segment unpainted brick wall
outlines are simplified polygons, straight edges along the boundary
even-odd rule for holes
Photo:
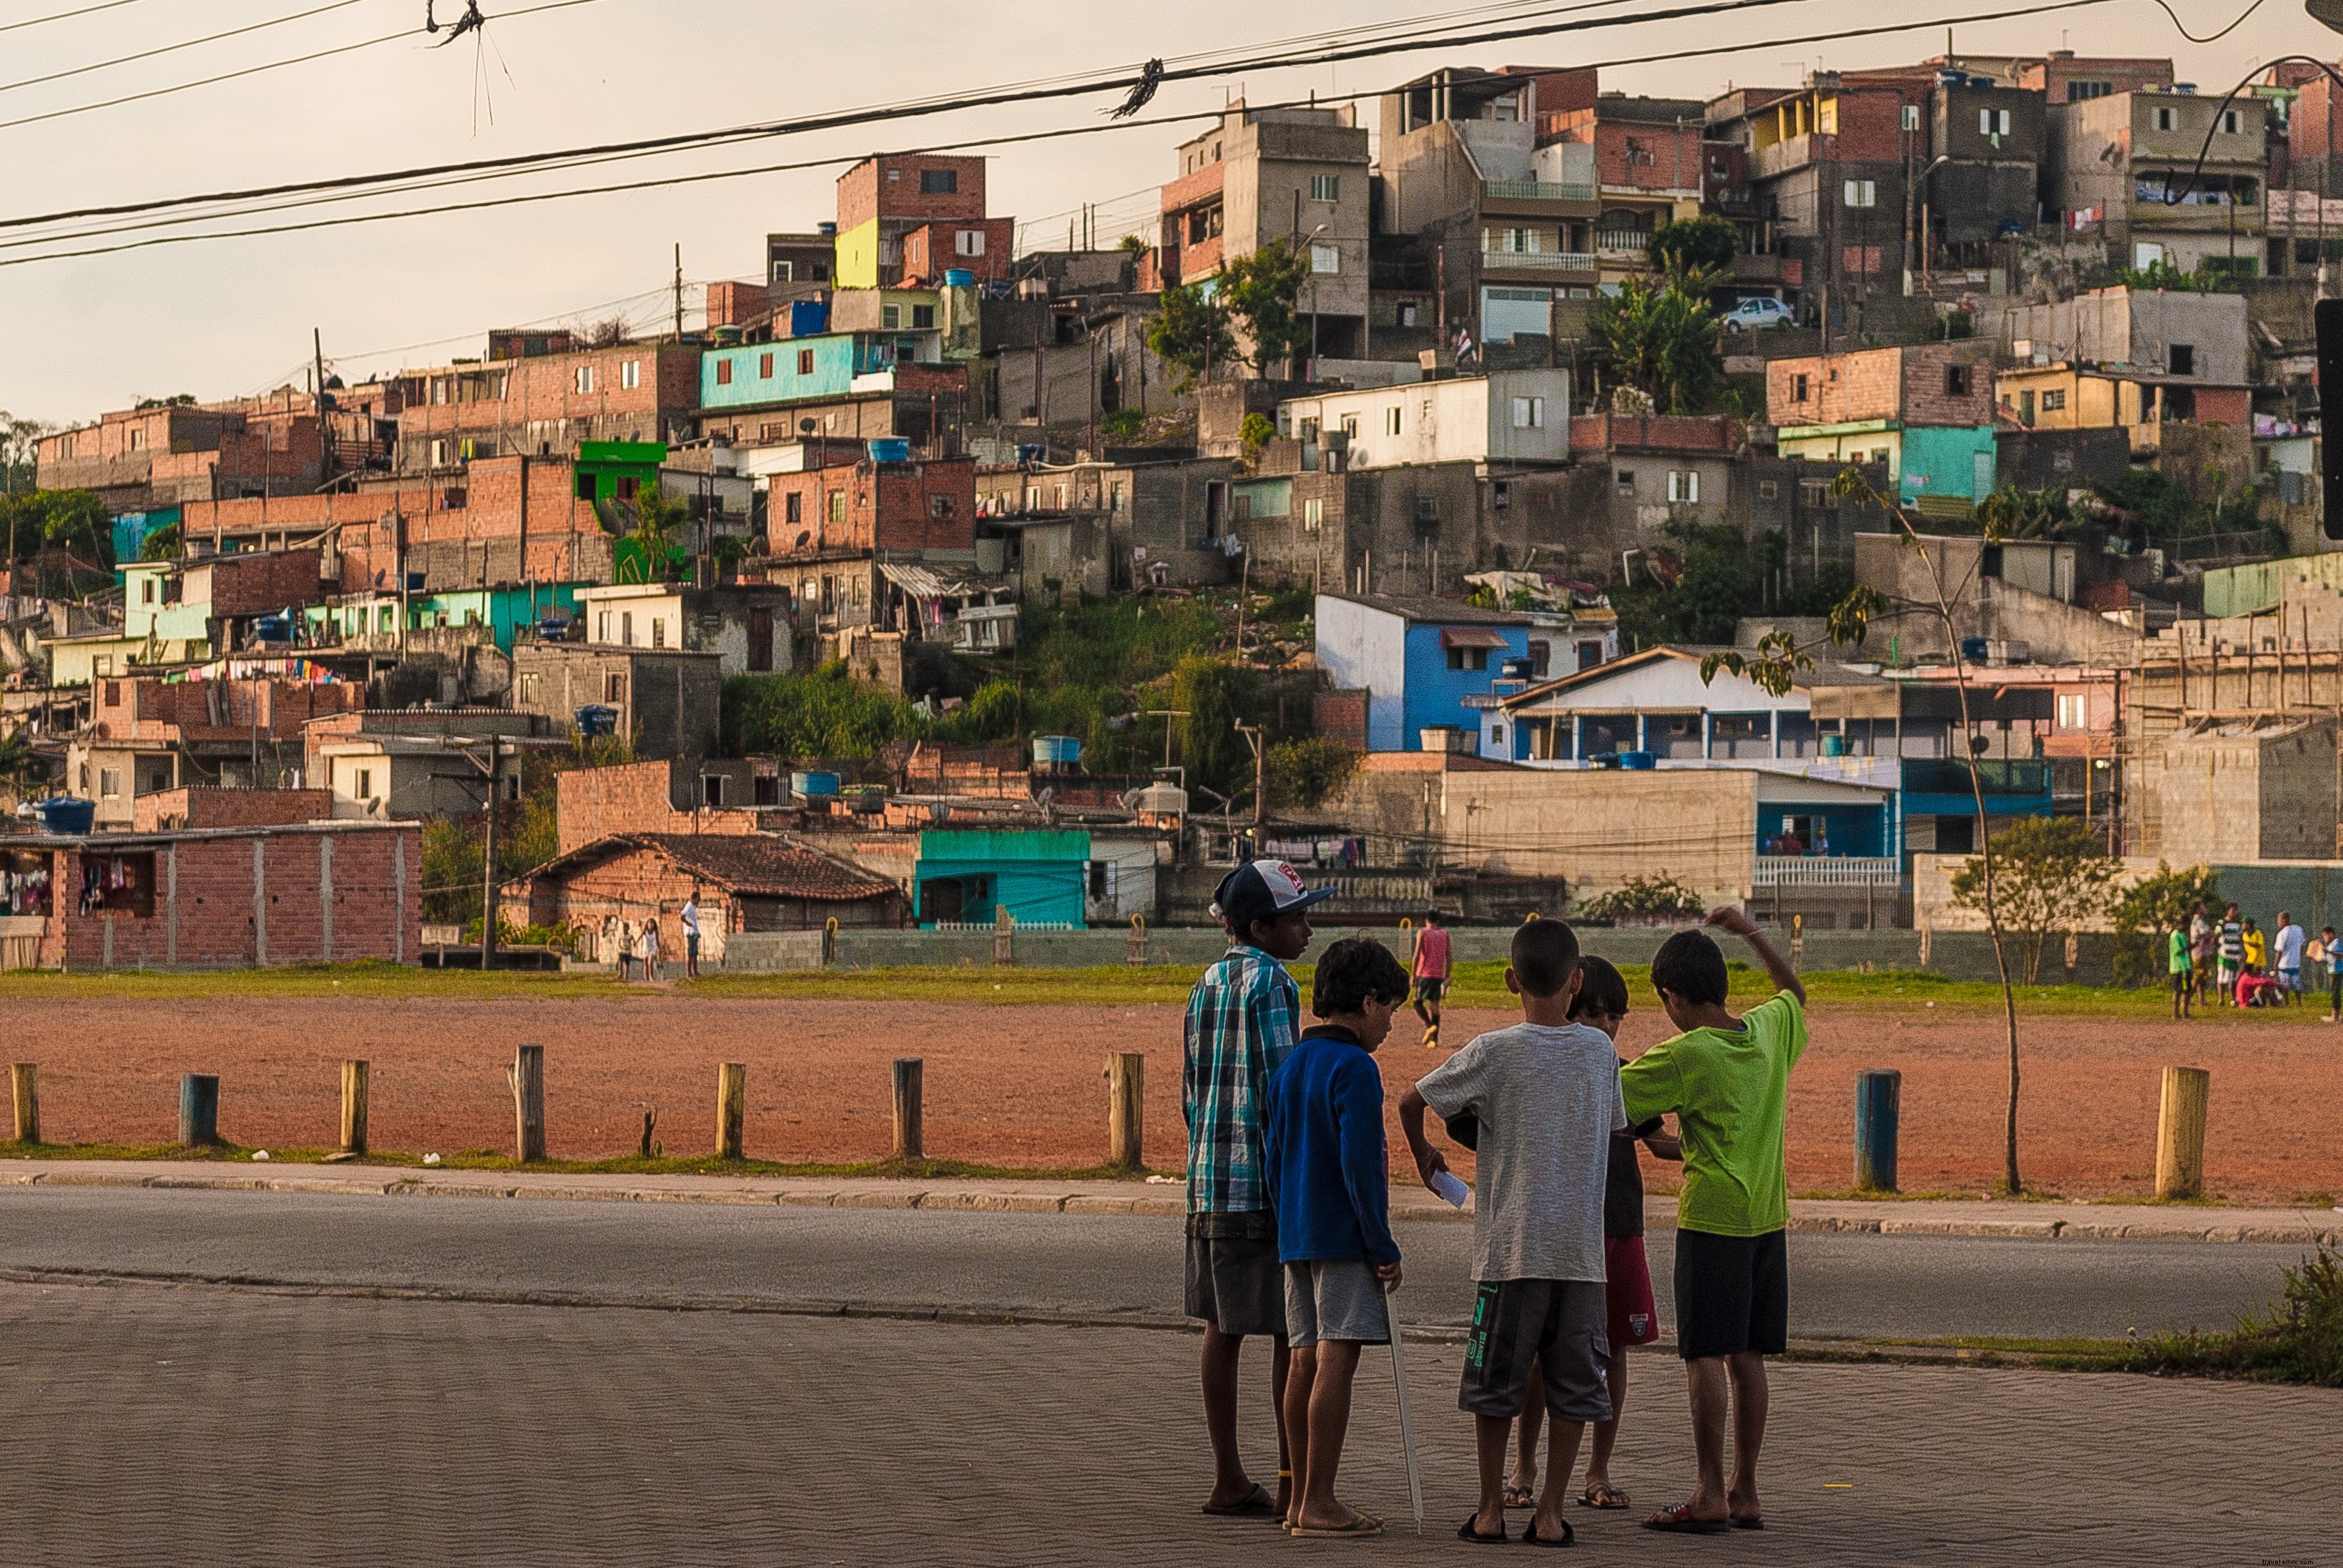
[[[417,962],[420,946],[421,853],[419,829],[402,827],[181,839],[173,844],[121,852],[154,855],[156,890],[152,917],[77,911],[81,850],[57,851],[55,875],[60,890],[43,944],[43,960],[76,971],[106,966],[110,920],[112,968],[233,967],[375,960]],[[323,917],[326,879],[319,846],[330,843],[331,940],[328,948]],[[261,846],[259,899],[255,892],[255,845]],[[176,855],[176,900],[170,860]]]
[[[735,908],[723,889],[696,879],[659,850],[638,848],[571,873],[542,874],[530,878],[525,898],[508,894],[501,906],[508,920],[518,919],[525,910],[529,924],[582,926],[597,931],[610,914],[637,924],[656,915],[659,927],[660,961],[680,967],[685,958],[685,937],[680,922],[681,905],[697,889],[703,937],[702,960],[720,960],[722,943],[708,938],[738,928]]]
[[[611,834],[639,832],[740,836],[758,831],[757,814],[748,809],[713,809],[678,810],[673,803],[673,769],[667,759],[604,768],[571,769],[557,779],[558,851],[564,854]]]
[[[239,789],[192,787],[137,797],[134,803],[134,831],[153,831],[165,827],[207,828],[289,825],[327,819],[332,816],[332,793],[323,789]]]

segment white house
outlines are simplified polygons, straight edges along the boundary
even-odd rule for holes
[[[737,584],[701,588],[679,584],[634,584],[582,588],[575,593],[588,642],[595,646],[716,652],[723,676],[790,668],[790,595],[785,586]]]
[[[1570,373],[1563,368],[1518,370],[1288,399],[1278,407],[1279,432],[1326,455],[1328,466],[1359,469],[1451,462],[1559,463],[1569,460]]]

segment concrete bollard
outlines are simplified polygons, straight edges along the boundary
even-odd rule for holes
[[[923,1060],[915,1058],[896,1059],[892,1064],[892,1089],[893,1158],[900,1161],[923,1160]]]
[[[1106,1073],[1110,1085],[1109,1128],[1109,1164],[1134,1171],[1143,1165],[1143,1121],[1144,1054],[1137,1052],[1114,1052],[1109,1056]]]
[[[1896,1192],[1900,1100],[1900,1070],[1867,1070],[1859,1072],[1856,1079],[1854,1158],[1855,1184],[1859,1190],[1886,1192]]]
[[[37,1070],[34,1063],[15,1063],[11,1070],[15,1119],[15,1141],[23,1144],[36,1144],[42,1141],[40,1125],[37,1089]]]
[[[2163,1070],[2157,1139],[2156,1195],[2162,1200],[2200,1197],[2204,1181],[2203,1154],[2209,1095],[2209,1071],[2201,1069],[2168,1067]]]
[[[992,960],[995,967],[1014,967],[1016,962],[1014,948],[1015,919],[1006,905],[997,906]]]
[[[370,1063],[367,1060],[349,1059],[342,1061],[340,1074],[341,1098],[340,1152],[363,1156],[367,1151]]]
[[[546,1159],[544,1050],[541,1044],[529,1043],[518,1046],[515,1062],[508,1074],[515,1096],[517,1158],[524,1163]]]
[[[217,1131],[219,1080],[216,1075],[188,1073],[181,1081],[178,1142],[183,1147],[215,1147],[221,1142]]]
[[[741,1159],[743,1151],[745,1112],[745,1063],[727,1062],[719,1064],[715,1156],[719,1159]]]

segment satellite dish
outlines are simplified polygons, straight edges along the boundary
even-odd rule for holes
[[[2305,9],[2310,17],[2331,31],[2343,33],[2343,0],[2306,0]]]

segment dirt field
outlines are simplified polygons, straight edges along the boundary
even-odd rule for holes
[[[713,1140],[715,1064],[729,1058],[749,1063],[749,1153],[773,1160],[852,1163],[888,1151],[888,1060],[924,1057],[928,1153],[996,1165],[1062,1169],[1094,1165],[1105,1156],[1105,1053],[1137,1049],[1148,1055],[1147,1161],[1175,1171],[1185,1159],[1179,1103],[1180,1016],[1175,1008],[947,1005],[644,994],[619,998],[458,1000],[244,997],[197,1001],[12,997],[4,1004],[11,1057],[40,1063],[45,1131],[52,1141],[162,1142],[175,1136],[177,1075],[190,1070],[220,1074],[222,1134],[243,1145],[318,1148],[336,1139],[338,1059],[373,1060],[373,1142],[379,1151],[509,1151],[513,1121],[503,1071],[518,1040],[547,1045],[549,1135],[555,1154],[581,1158],[632,1152],[643,1107],[657,1105],[666,1153],[705,1153]],[[2028,1181],[2074,1196],[2145,1192],[2151,1183],[2159,1070],[2169,1062],[2213,1071],[2207,1185],[2233,1201],[2283,1201],[2308,1191],[2343,1192],[2343,1029],[2219,1018],[2189,1025],[2065,1016],[2026,1023],[2024,1149]],[[1793,1190],[1843,1189],[1851,1181],[1852,1080],[1865,1067],[1904,1070],[1902,1186],[1980,1192],[2000,1174],[2005,1075],[1995,1017],[1842,1009],[1816,1011],[1812,1048],[1794,1081],[1790,1151]],[[1393,1085],[1433,1063],[1409,1026],[1384,1049],[1383,1069]],[[1497,1012],[1455,1010],[1444,1031],[1453,1043],[1506,1020]],[[1665,1020],[1648,1010],[1629,1020],[1629,1051],[1661,1037]],[[1393,1149],[1406,1162],[1394,1118]]]

